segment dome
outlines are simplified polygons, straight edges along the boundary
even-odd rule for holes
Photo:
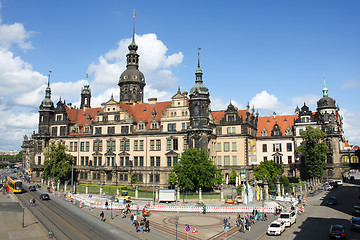
[[[132,68],[128,68],[130,69],[126,69],[121,75],[119,79],[119,84],[126,82],[132,82],[130,81],[139,82],[145,83],[145,78],[142,72],[141,73],[138,69]]]
[[[53,108],[54,106],[53,101],[49,98],[45,98],[41,103],[40,108]]]
[[[208,88],[205,87],[202,83],[203,82],[196,82],[196,84],[192,87],[190,91],[190,95],[192,95],[196,92],[198,92],[200,94],[209,94]]]
[[[317,103],[317,107],[318,109],[331,108],[336,108],[335,101],[335,100],[327,96],[325,96],[321,98]]]

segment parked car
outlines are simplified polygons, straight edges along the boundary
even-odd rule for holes
[[[336,205],[337,203],[336,197],[333,196],[328,198],[326,203],[329,205]]]
[[[338,187],[338,183],[334,181],[330,182],[329,185],[330,185],[334,188],[337,188]]]
[[[329,234],[331,239],[346,239],[346,231],[344,226],[340,225],[331,225],[330,229],[330,233]]]
[[[327,184],[323,186],[323,189],[327,191],[329,191],[333,189],[333,186],[329,185],[331,184]]]
[[[360,229],[360,218],[358,217],[352,217],[350,220],[350,224],[351,230],[355,230],[359,231]]]
[[[50,196],[47,194],[41,194],[40,197],[41,200],[50,200]]]
[[[289,227],[296,222],[296,212],[293,210],[289,210],[287,211],[281,212],[280,217],[279,215],[278,220],[282,221],[283,223],[284,221],[285,226],[288,227]]]
[[[30,186],[29,187],[29,191],[36,191],[36,187],[32,185]]]
[[[355,216],[360,216],[360,206],[355,206],[357,205],[353,206],[352,215]]]
[[[277,221],[273,221],[269,226],[267,230],[267,234],[270,235],[281,235],[281,233],[285,231],[285,224],[284,222],[280,220],[275,220]]]
[[[336,180],[332,181],[335,182],[339,185],[337,186],[342,186],[343,185],[343,181],[341,180]]]

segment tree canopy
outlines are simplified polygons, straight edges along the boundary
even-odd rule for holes
[[[266,160],[262,162],[261,161],[260,165],[254,168],[254,174],[257,180],[262,180],[266,177],[265,176],[269,177],[267,179],[272,181],[277,175],[281,176],[284,172],[281,165],[274,162],[275,161],[268,160]]]
[[[306,163],[307,177],[310,178],[322,178],[324,171],[324,166],[327,156],[328,147],[327,146],[325,140],[327,136],[324,132],[319,129],[310,126],[306,126],[306,131],[301,132],[301,136],[304,140],[304,144],[303,144],[296,148],[296,153],[303,153],[306,159]]]
[[[176,183],[184,189],[189,190],[196,190],[201,187],[202,189],[211,188],[215,185],[222,183],[222,178],[221,171],[217,167],[210,159],[208,153],[203,149],[199,150],[191,148],[182,153],[178,163],[174,165],[174,169],[173,170],[176,176],[175,180],[173,175],[169,180]]]
[[[66,146],[58,141],[56,142],[51,142],[44,154],[45,158],[44,165],[44,170],[41,177],[44,179],[52,179],[55,181],[59,181],[64,182],[70,179],[71,175],[71,168],[73,156],[70,154],[66,153]]]

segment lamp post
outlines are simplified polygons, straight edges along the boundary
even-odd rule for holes
[[[179,217],[178,216],[175,216],[174,220],[175,219],[176,233],[176,240],[178,239],[177,236],[178,225]]]

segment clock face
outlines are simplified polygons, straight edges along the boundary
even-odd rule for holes
[[[126,75],[122,78],[124,79],[128,79],[128,76]]]
[[[137,75],[133,75],[133,79],[137,79]]]

